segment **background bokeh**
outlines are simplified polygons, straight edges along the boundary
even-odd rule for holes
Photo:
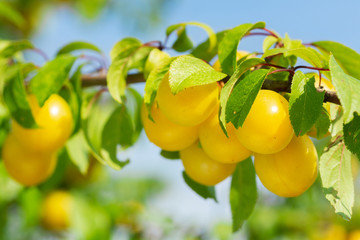
[[[95,44],[109,57],[110,50],[117,41],[128,36],[137,37],[144,42],[165,39],[165,28],[171,24],[188,21],[197,21],[209,24],[216,32],[247,22],[265,21],[268,28],[274,30],[283,36],[286,32],[293,38],[298,38],[306,42],[321,40],[331,40],[340,42],[360,52],[360,31],[358,30],[360,2],[355,0],[339,1],[332,0],[274,1],[234,1],[148,0],[134,0],[130,1],[116,0],[54,0],[50,1],[34,0],[9,0],[27,19],[27,26],[20,30],[4,21],[0,23],[0,38],[15,39],[28,38],[51,58],[64,45],[72,41],[85,41]],[[128,202],[140,202],[142,207],[147,209],[139,214],[135,206],[134,211],[124,215],[141,215],[138,225],[145,229],[150,239],[224,239],[246,239],[250,236],[254,239],[308,239],[310,234],[324,240],[326,235],[334,237],[325,239],[341,239],[338,234],[360,228],[359,215],[355,208],[353,220],[347,223],[335,215],[333,210],[323,197],[318,181],[305,195],[295,199],[285,199],[277,197],[260,186],[261,190],[257,207],[242,231],[231,236],[231,217],[228,197],[229,179],[216,186],[218,203],[200,198],[184,183],[181,173],[183,169],[181,162],[166,160],[159,155],[160,149],[149,142],[143,133],[141,138],[134,146],[119,153],[119,158],[124,159],[129,158],[131,163],[120,171],[114,171],[107,167],[104,173],[87,187],[73,190],[84,198],[103,193],[105,199],[113,198],[114,204],[118,196],[121,203],[126,202],[123,209],[134,209],[127,206]],[[19,218],[22,218],[21,209],[15,208],[5,213],[1,214],[12,227],[4,230],[13,239],[22,239],[23,235],[17,231]],[[239,47],[249,51],[261,51],[262,36],[256,36],[245,39]],[[37,227],[29,236],[33,239],[39,239],[45,236],[51,239],[72,237],[72,235],[58,235],[44,232]],[[110,233],[114,239],[130,239],[129,230],[121,225]],[[197,44],[207,38],[206,34],[196,28],[190,28],[189,34]],[[41,63],[42,58],[32,53],[27,53],[26,57]],[[36,189],[21,198],[37,199],[30,194],[36,195]],[[137,84],[132,87],[143,93],[144,84]],[[0,197],[4,189],[0,184]],[[17,188],[12,182],[8,187]],[[116,183],[109,186],[109,182]],[[358,183],[356,189],[358,193]]]

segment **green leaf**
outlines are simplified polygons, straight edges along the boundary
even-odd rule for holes
[[[130,55],[132,53],[138,48],[142,46],[142,45],[141,41],[135,38],[125,38],[115,44],[110,53],[111,61],[120,56],[121,56],[125,57]]]
[[[24,63],[18,64],[8,65],[8,59],[0,59],[0,96],[2,99],[3,91],[3,90],[6,84],[13,79],[19,74],[19,71],[21,71],[24,77],[28,75],[28,74],[36,69],[36,66],[32,63]]]
[[[193,48],[193,44],[191,40],[188,36],[186,32],[186,28],[184,27],[180,27],[177,32],[178,37],[177,39],[172,46],[173,49],[178,52],[184,52],[189,50]]]
[[[29,49],[33,49],[34,47],[30,41],[26,40],[11,41],[5,40],[0,40],[0,57],[7,58],[9,58],[13,56],[18,52]]]
[[[222,89],[220,95],[220,121],[223,128],[226,132],[226,112],[228,100],[233,89],[235,85],[241,76],[251,68],[254,66],[266,62],[262,59],[256,58],[251,58],[245,60],[238,65],[234,73],[227,82]]]
[[[358,79],[360,79],[360,68],[357,66],[360,66],[360,54],[348,47],[343,45],[343,44],[331,41],[318,41],[311,44],[315,46],[320,50],[329,53],[331,52],[341,66],[347,74]]]
[[[100,97],[98,92],[90,101],[89,105],[84,108],[82,114],[83,121],[82,122],[82,128],[84,132],[84,135],[88,145],[92,152],[94,156],[98,160],[104,164],[106,164],[102,158],[99,149],[101,149],[102,129],[103,131],[104,126],[114,110],[118,105],[115,101],[111,101],[107,93],[102,93]]]
[[[239,163],[238,163],[235,171],[232,177],[230,192],[230,201],[233,223],[233,232],[238,231],[242,226],[245,220],[247,220],[253,211],[256,204],[257,197],[256,176],[254,167],[251,158],[249,158]]]
[[[141,96],[135,91],[131,89],[127,89],[123,104],[119,104],[110,98],[108,94],[103,93],[92,106],[88,107],[83,115],[84,118],[83,123],[84,134],[88,144],[95,157],[101,162],[108,165],[114,169],[118,170],[125,166],[129,161],[121,161],[117,158],[118,148],[119,144],[124,149],[134,144],[139,137],[142,127],[140,117],[140,110],[142,102]]]
[[[314,126],[316,130],[316,138],[320,139],[321,138],[325,137],[325,135],[329,132],[330,122],[331,124],[329,114],[325,108],[323,106],[321,110],[321,111],[314,125]]]
[[[67,141],[66,145],[66,149],[68,153],[68,155],[70,159],[74,164],[76,166],[80,169],[79,170],[82,174],[86,174],[89,166],[89,153],[88,148],[84,135],[82,131],[79,131]]]
[[[136,69],[140,72],[143,72],[145,67],[146,62],[149,55],[154,48],[152,47],[140,47],[129,60],[128,65],[129,70]]]
[[[240,25],[228,31],[227,32],[222,40],[219,45],[218,50],[219,59],[223,72],[231,76],[236,66],[236,54],[239,42],[247,33],[254,29],[266,27],[264,22],[259,22],[254,24],[249,23]]]
[[[265,52],[272,46],[276,43],[278,42],[278,38],[277,38],[273,36],[268,36],[263,40],[263,44],[262,46],[263,52]]]
[[[242,79],[236,83],[230,96],[227,102],[225,112],[225,116],[226,122],[232,122],[236,129],[237,128],[241,127],[245,120],[258,93],[266,77],[270,70],[268,69],[259,69],[248,74]]]
[[[126,79],[128,70],[127,65],[127,60],[126,58],[122,59],[117,58],[111,65],[107,74],[107,86],[111,95],[112,96],[114,100],[118,101],[120,104],[122,101],[122,97],[124,96],[126,87]]]
[[[116,149],[116,145],[120,144],[123,149],[125,149],[133,145],[137,140],[139,136],[142,129],[142,125],[140,113],[143,100],[140,94],[133,89],[129,88],[126,92],[124,104],[116,109],[108,120],[104,128],[103,132],[102,147],[106,149],[111,149],[107,151],[109,152]],[[116,157],[116,151],[114,151],[114,157]]]
[[[186,26],[190,25],[199,27],[205,30],[207,33],[209,37],[209,51],[210,51],[216,46],[217,42],[216,35],[212,28],[205,24],[197,22],[186,22],[182,23],[176,24],[169,26],[166,30],[166,36],[168,37],[171,33],[180,28],[184,28],[184,30]],[[180,34],[179,37],[182,37]],[[189,41],[188,39],[187,41]]]
[[[114,47],[111,53],[112,63],[107,74],[107,85],[110,93],[113,98],[120,103],[123,102],[121,98],[125,96],[126,82],[126,78],[129,70],[134,69],[138,69],[139,71],[143,71],[147,59],[150,53],[153,48],[149,47],[142,47],[141,42],[136,39],[131,38],[127,38],[117,43]]]
[[[148,78],[151,71],[158,67],[166,60],[170,58],[170,55],[156,48],[154,48],[149,54],[148,58],[147,58],[144,69],[144,78],[146,79]]]
[[[186,88],[196,86],[208,84],[216,82],[226,77],[226,74],[224,74],[215,70],[209,65],[200,59],[194,57],[188,56],[180,56],[173,61],[170,66],[169,73],[169,83],[172,93],[176,94]]]
[[[210,198],[217,202],[216,196],[215,187],[211,186],[206,186],[196,182],[189,177],[186,173],[187,172],[183,171],[183,176],[184,180],[189,187],[200,196],[205,199]]]
[[[342,135],[343,133],[343,123],[344,121],[343,110],[334,104],[331,104],[330,107],[330,116],[331,122],[329,130],[332,137],[334,137],[338,135]]]
[[[356,154],[358,159],[360,159],[360,117],[358,114],[354,114],[354,118],[348,123],[343,125],[344,136],[344,140],[347,147],[352,153]]]
[[[43,183],[39,186],[40,190],[43,192],[47,192],[60,187],[63,184],[65,175],[69,165],[70,159],[70,158],[67,151],[66,152],[64,147],[63,149],[58,152],[57,155],[57,163],[54,171],[52,175]]]
[[[30,83],[30,89],[32,93],[36,95],[39,105],[42,106],[45,102],[49,96],[55,93],[58,93],[61,88],[65,82],[68,78],[71,69],[76,59],[76,57],[69,55],[60,55],[53,60],[49,62],[47,62],[31,80]]]
[[[192,50],[191,55],[198,58],[203,59],[203,60],[208,62],[212,60],[217,54],[218,50],[218,46],[219,44],[222,40],[226,32],[227,31],[221,31],[216,34],[217,41],[214,47],[212,48],[210,48],[210,40],[208,39],[202,43],[200,44]]]
[[[26,26],[26,21],[22,15],[14,8],[11,5],[4,1],[1,1],[0,4],[0,17],[8,21],[20,29],[24,29]]]
[[[20,193],[24,187],[19,183],[18,183],[10,177],[6,169],[3,161],[0,161],[0,182],[2,195],[1,193],[0,198],[0,205],[3,206],[17,199]]]
[[[71,211],[70,218],[70,225],[73,235],[75,239],[86,239],[90,240],[103,239],[111,239],[112,225],[110,215],[103,206],[99,206],[96,202],[89,199],[85,199],[80,195],[74,195],[73,211]]]
[[[360,115],[360,80],[354,78],[346,74],[341,68],[338,64],[333,55],[330,55],[329,65],[331,73],[331,78],[336,90],[342,106],[344,111],[344,124],[349,123],[353,118],[353,113],[356,112]]]
[[[289,35],[286,32],[285,37],[283,41],[284,41],[284,48],[291,50],[292,49],[302,48],[303,47],[302,42],[301,40],[294,40],[290,39]]]
[[[346,148],[344,143],[341,142],[324,152],[320,158],[320,176],[322,181],[323,191],[326,197],[329,201],[331,205],[335,208],[335,212],[346,220],[350,220],[352,215],[352,209],[354,202],[354,190],[351,166],[351,153]]]
[[[72,90],[70,100],[70,106],[72,109],[73,116],[74,120],[74,128],[73,133],[75,133],[80,129],[81,125],[81,116],[82,96],[82,82],[81,77],[82,75],[81,70],[84,65],[80,65],[71,77],[69,82],[72,87]]]
[[[100,49],[96,46],[90,43],[86,42],[76,41],[77,42],[72,42],[66,45],[59,50],[56,55],[58,56],[59,55],[64,54],[68,54],[74,51],[79,50],[92,50],[97,52],[101,54],[102,53]]]
[[[21,217],[24,219],[24,223],[26,227],[31,228],[29,227],[34,227],[39,224],[39,223],[41,216],[40,214],[42,209],[42,194],[40,190],[35,187],[31,187],[23,191],[19,197],[21,209],[22,211]]]
[[[160,155],[165,158],[167,159],[174,160],[179,160],[180,158],[180,156],[179,151],[171,151],[161,150]]]
[[[144,102],[146,105],[150,113],[151,108],[156,96],[158,88],[162,80],[168,72],[170,68],[170,65],[175,58],[171,58],[167,55],[163,55],[156,66],[150,73],[146,81],[145,85]]]
[[[324,60],[312,49],[308,47],[301,47],[303,48],[291,49],[279,48],[271,49],[267,50],[263,55],[262,58],[267,58],[265,57],[273,56],[279,54],[284,54],[285,57],[290,57],[288,56],[294,55],[304,60],[309,63],[315,67],[320,67],[318,68],[326,67]]]
[[[325,92],[318,92],[315,87],[315,77],[308,78],[301,71],[297,71],[293,78],[291,89],[291,94],[289,102],[289,110],[290,118],[294,131],[297,136],[301,136],[307,133],[312,127],[314,125],[320,114],[322,108]]]
[[[37,126],[34,119],[31,111],[30,106],[27,100],[27,95],[25,90],[24,81],[24,77],[23,66],[25,65],[20,65],[13,77],[13,79],[5,86],[4,91],[4,100],[12,118],[22,126],[26,128],[34,128]]]

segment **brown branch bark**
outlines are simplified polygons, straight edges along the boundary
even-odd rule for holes
[[[104,74],[100,75],[83,75],[82,78],[82,86],[84,87],[99,86],[106,86],[106,76],[107,75]],[[267,79],[266,79],[263,84],[262,88],[265,89],[273,90],[279,92],[289,92],[288,86],[288,82],[284,81],[275,81]],[[329,102],[334,103],[340,105],[340,101],[335,91],[328,91],[321,88],[317,88],[318,91],[325,91],[324,103],[325,102]],[[127,76],[127,83],[129,84],[134,83],[145,82],[145,80],[143,76],[143,74],[131,74]]]

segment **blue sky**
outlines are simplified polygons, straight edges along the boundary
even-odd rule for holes
[[[218,1],[212,0],[208,1],[174,0],[173,4],[168,8],[162,22],[156,26],[146,26],[150,31],[140,31],[128,28],[126,23],[120,23],[116,15],[104,12],[97,21],[87,21],[65,8],[59,8],[48,12],[39,30],[33,38],[38,47],[44,49],[50,56],[61,46],[71,41],[82,40],[91,42],[99,46],[107,54],[115,42],[126,36],[135,36],[144,41],[157,40],[163,40],[166,27],[172,24],[187,21],[199,21],[208,24],[217,32],[247,22],[265,21],[268,28],[276,31],[283,35],[287,32],[293,38],[301,39],[305,42],[320,40],[331,40],[340,42],[360,52],[360,33],[358,26],[360,22],[360,1],[353,0],[339,1],[311,1],[307,0],[299,1],[287,1],[283,0],[277,1],[232,1],[228,0]],[[255,37],[246,41],[240,46],[254,51],[261,47],[261,37]],[[190,33],[195,43],[202,40],[207,36],[200,30],[190,28]],[[143,24],[147,24],[147,19],[143,19]]]

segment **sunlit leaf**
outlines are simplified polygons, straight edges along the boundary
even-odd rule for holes
[[[234,87],[230,96],[227,102],[225,112],[225,118],[226,122],[232,122],[236,128],[241,127],[245,120],[258,93],[269,71],[268,69],[259,69],[248,74],[243,78],[238,81]]]
[[[35,94],[36,97],[40,106],[43,106],[47,98],[51,95],[57,93],[61,88],[69,76],[70,71],[76,59],[76,57],[69,55],[64,54],[57,57],[53,60],[49,62],[47,62],[31,80],[30,83],[30,89],[31,93]]]
[[[328,54],[331,52],[344,71],[351,76],[360,79],[360,54],[355,51],[352,49],[340,43],[335,42],[331,41],[317,41],[319,42],[314,42],[311,44],[315,46],[319,49],[328,53]]]
[[[291,89],[291,94],[289,102],[289,111],[291,123],[297,136],[301,136],[308,132],[315,123],[318,118],[322,108],[324,97],[325,92],[318,92],[315,87],[315,81],[314,77],[308,78],[301,71],[297,71],[293,78]]]
[[[346,220],[350,220],[352,215],[352,210],[354,202],[354,190],[351,166],[351,154],[349,150],[347,150],[344,143],[341,142],[324,152],[320,158],[320,176],[322,181],[323,191],[326,197],[329,201],[331,205],[335,208],[335,212]]]
[[[245,220],[247,220],[253,211],[256,204],[257,196],[257,191],[255,170],[252,161],[250,157],[238,164],[234,173],[232,177],[230,192],[230,204],[232,213],[233,225],[233,232],[235,232],[241,228]]]
[[[237,66],[237,67],[234,73],[227,82],[222,89],[220,95],[220,105],[221,109],[220,116],[220,121],[222,125],[226,132],[226,112],[228,100],[233,89],[240,77],[252,67],[258,64],[260,64],[266,62],[262,59],[256,58],[251,58],[245,60]]]
[[[354,78],[346,74],[338,64],[333,55],[330,56],[329,64],[331,72],[331,78],[336,90],[342,106],[344,111],[344,124],[349,123],[353,118],[353,113],[356,112],[360,115],[360,80]]]
[[[264,22],[259,22],[254,24],[249,23],[240,25],[232,29],[227,31],[219,45],[218,50],[219,59],[221,66],[223,72],[229,75],[231,75],[235,69],[237,61],[236,60],[236,54],[238,45],[241,39],[249,32],[254,29],[266,27]]]
[[[226,77],[226,75],[213,69],[212,67],[200,59],[189,56],[180,56],[171,63],[169,71],[169,83],[172,93],[175,94],[181,91],[186,88],[196,86],[208,84],[216,82]]]
[[[210,198],[215,200],[213,201],[217,201],[216,196],[215,188],[212,186],[206,186],[196,182],[189,177],[186,173],[187,172],[183,171],[183,176],[184,180],[189,187],[200,196],[205,199]]]
[[[75,41],[77,42],[72,42],[64,46],[58,51],[56,55],[67,54],[77,50],[90,50],[98,52],[98,53],[102,53],[102,51],[96,46],[90,43],[86,42]]]

